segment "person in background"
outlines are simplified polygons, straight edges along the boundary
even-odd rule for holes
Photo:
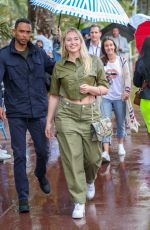
[[[34,144],[36,155],[36,161],[35,174],[39,182],[40,187],[43,192],[47,194],[50,192],[50,186],[47,178],[46,177],[46,169],[49,152],[49,142],[45,135],[44,131],[46,122],[46,118],[48,106],[48,99],[44,76],[45,72],[52,73],[54,63],[43,50],[30,42],[30,37],[32,30],[30,21],[26,18],[16,19],[15,27],[13,31],[14,36],[9,45],[0,50],[0,82],[3,81],[5,90],[4,97],[5,104],[11,138],[11,145],[13,150],[14,160],[14,173],[15,183],[19,201],[19,212],[29,212],[30,208],[28,203],[29,191],[29,185],[26,170],[26,135],[27,129],[30,133]],[[2,97],[0,97],[0,118],[4,120],[5,114],[2,104]],[[0,96],[1,94],[1,88],[0,90]]]
[[[101,39],[100,41],[101,35],[101,29],[99,25],[95,24],[94,24],[90,26],[90,39],[88,39],[86,40],[86,44],[89,54],[99,57],[102,55],[101,50]]]
[[[0,161],[6,160],[11,158],[11,155],[7,153],[7,150],[3,149],[2,150],[2,146],[0,146]]]
[[[119,28],[116,27],[112,29],[112,37],[117,47],[117,54],[120,56],[125,58],[128,62],[129,65],[130,56],[129,47],[129,46],[128,42],[126,38],[120,35],[120,33]],[[127,124],[125,124],[125,132],[126,134],[124,135],[130,135],[131,133],[131,132]],[[131,68],[132,68],[130,64],[129,67],[131,72]]]
[[[35,44],[40,48],[43,48],[43,41],[41,40],[37,40]]]
[[[49,57],[51,52],[52,52],[53,48],[53,44],[52,40],[49,39],[43,34],[42,33],[39,29],[37,32],[39,34],[35,35],[34,34],[34,39],[38,40],[42,40],[43,44],[43,48],[48,55],[49,53]]]
[[[57,61],[61,59],[61,55],[57,52],[56,52],[54,49],[50,55],[48,54],[50,53],[47,54],[52,60],[56,62]],[[51,75],[49,73],[45,72],[45,82],[47,91],[49,92],[50,88],[51,80]],[[41,40],[37,40],[35,44],[38,46],[38,47],[43,49],[43,41]]]
[[[3,149],[2,145],[0,145],[0,161],[3,161],[11,158],[11,155],[7,153],[7,150]],[[4,98],[4,85],[2,81],[1,85],[1,89],[2,89],[0,93],[1,93],[0,97],[2,98],[2,106],[5,111]],[[0,121],[1,124],[0,125],[2,125],[3,127],[4,123],[3,122],[5,121],[1,120]],[[5,116],[4,119],[6,118]]]
[[[104,65],[105,73],[109,83],[110,87],[107,95],[102,96],[101,109],[103,116],[106,117],[112,118],[112,112],[114,112],[116,120],[117,131],[118,149],[118,153],[120,161],[120,162],[124,162],[124,160],[126,152],[124,148],[123,142],[125,134],[125,123],[126,105],[125,101],[129,98],[129,94],[131,89],[131,80],[130,73],[128,65],[127,60],[117,55],[117,47],[114,41],[111,37],[106,37],[102,42],[102,51],[104,55],[102,59]],[[110,136],[103,138],[103,149],[102,158],[107,161],[110,162],[109,150],[109,147],[111,143],[111,136]]]
[[[103,56],[102,55],[101,48],[101,39],[100,41],[101,35],[101,30],[100,26],[96,24],[92,24],[90,27],[90,31],[89,35],[90,39],[87,39],[85,42],[86,46],[88,50],[89,54],[99,57]],[[101,97],[99,96],[97,96],[97,100],[99,109],[100,110]]]
[[[56,53],[57,52],[60,50],[61,43],[61,39],[62,35],[60,27],[58,27],[56,32],[53,36],[53,49]]]
[[[75,205],[72,215],[73,218],[80,218],[84,217],[85,211],[85,205],[86,199],[92,199],[95,194],[95,185],[94,185],[97,173],[101,163],[101,143],[92,141],[90,128],[92,120],[92,110],[95,122],[99,120],[99,113],[97,104],[95,98],[95,96],[102,94],[103,95],[107,93],[107,81],[105,77],[103,66],[101,62],[97,57],[88,55],[88,53],[82,36],[78,30],[74,28],[69,28],[65,33],[62,42],[62,60],[57,62],[54,68],[52,77],[48,111],[46,128],[45,131],[47,137],[50,138],[54,136],[53,127],[55,121],[57,136],[60,148],[61,158],[69,192]]]
[[[146,125],[149,138],[150,138],[150,36],[149,36],[147,37],[146,37],[143,43],[139,58],[136,63],[135,68],[133,80],[134,85],[137,87],[142,88],[142,87],[144,88],[141,92],[140,94],[141,98],[140,105],[140,109]]]
[[[120,35],[120,33],[119,28],[113,28],[112,31],[112,37],[117,47],[117,53],[118,55],[123,57],[127,59],[128,61],[129,59],[129,46],[126,38]]]
[[[90,39],[90,34],[84,34],[83,37],[85,41],[85,42]]]
[[[52,50],[53,51],[49,53],[48,51],[47,55],[54,61],[57,61],[61,59],[61,57],[60,53],[56,52],[58,51]],[[42,48],[43,48],[43,41],[41,40],[37,40],[35,44],[39,47]]]

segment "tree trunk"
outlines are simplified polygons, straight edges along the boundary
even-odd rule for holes
[[[36,18],[36,7],[33,5],[31,5],[30,0],[28,0],[27,4],[28,2],[28,19],[31,21],[32,25],[32,30],[34,33],[35,28]]]
[[[41,31],[43,35],[46,35],[47,33],[48,37],[51,35],[51,30],[53,29],[54,25],[53,13],[50,11],[46,9],[39,7],[37,7],[36,12],[36,29]]]

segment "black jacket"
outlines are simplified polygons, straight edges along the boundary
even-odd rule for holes
[[[34,45],[30,41],[28,44],[29,51],[28,55],[26,59],[20,54],[16,50],[14,46],[15,39],[12,39],[11,44],[5,47],[0,50],[0,84],[3,80],[5,89],[4,96],[7,117],[19,117],[36,118],[46,116],[47,113],[48,103],[47,93],[44,78],[45,72],[52,73],[52,71],[54,64],[47,55],[44,50],[41,49]],[[0,103],[2,103],[2,99],[0,96]],[[0,93],[1,96],[1,90]]]
[[[148,81],[148,83],[147,87],[145,87],[143,91],[142,90],[140,94],[142,99],[146,99],[150,100],[150,76],[147,76],[147,72],[146,72],[142,58],[141,57],[137,60],[134,73],[133,82],[135,86],[141,88],[144,80]]]
[[[89,50],[91,39],[87,39],[85,42],[87,49]]]

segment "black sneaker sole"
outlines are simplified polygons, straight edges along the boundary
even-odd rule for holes
[[[23,206],[25,207],[19,207],[19,213],[27,213],[31,210],[29,209],[31,208],[27,207]]]

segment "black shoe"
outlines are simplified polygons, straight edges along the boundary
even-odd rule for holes
[[[26,213],[30,211],[29,204],[28,205],[28,200],[26,199],[21,199],[23,200],[19,200],[19,212],[22,213]]]
[[[46,177],[45,176],[41,178],[38,178],[41,190],[45,193],[47,194],[50,193],[50,186],[48,181]]]
[[[110,162],[111,161],[104,159],[106,158],[102,158],[102,165],[105,164],[109,164]]]

